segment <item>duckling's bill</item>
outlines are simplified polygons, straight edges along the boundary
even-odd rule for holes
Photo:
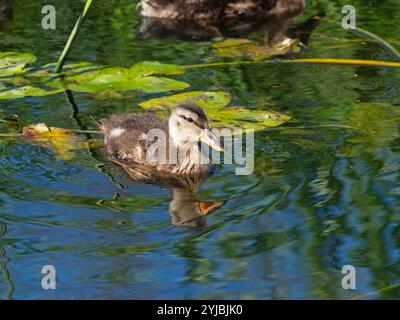
[[[222,152],[224,151],[224,149],[220,144],[219,138],[212,132],[210,130],[206,129],[204,130],[203,130],[199,140],[204,143],[208,145],[212,148],[217,151]]]

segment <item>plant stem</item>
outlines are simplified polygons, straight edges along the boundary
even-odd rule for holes
[[[56,74],[61,72],[69,53],[71,49],[71,47],[77,36],[80,27],[84,20],[92,2],[92,0],[87,0],[84,8],[83,11],[79,17],[71,33],[63,51],[57,63],[55,70]]]
[[[260,64],[302,64],[306,63],[323,64],[328,64],[351,65],[367,66],[386,67],[395,67],[400,68],[400,62],[382,61],[367,60],[349,59],[339,59],[312,58],[308,59],[299,59],[277,60],[253,61],[241,61],[221,62],[204,64],[189,65],[184,67],[188,69],[214,67],[230,65]]]
[[[361,28],[357,26],[356,29],[351,29],[349,30],[356,34],[365,38],[367,38],[377,43],[382,47],[391,53],[396,59],[400,61],[400,52],[392,45],[387,41],[381,37],[365,29]],[[325,19],[325,21],[335,25],[341,27],[341,24],[340,24],[335,21],[329,19]]]
[[[354,30],[350,29],[355,33],[368,38],[379,44],[393,55],[396,59],[400,61],[400,54],[398,50],[392,45],[387,41],[381,37],[367,30],[358,27]]]

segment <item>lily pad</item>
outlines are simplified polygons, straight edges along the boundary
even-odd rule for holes
[[[27,53],[7,52],[0,52],[0,77],[3,77],[15,75],[25,72],[25,67],[27,64],[35,62],[37,58],[32,54]]]
[[[302,46],[299,40],[287,38],[282,41],[272,46],[268,45],[262,45],[258,43],[251,41],[247,39],[229,39],[217,42],[215,42],[212,46],[215,52],[218,56],[225,57],[235,58],[236,57],[247,57],[255,61],[265,60],[273,56],[285,55],[291,53],[297,53],[302,50]]]
[[[188,92],[160,98],[153,99],[141,103],[140,107],[147,109],[153,109],[158,110],[166,108],[171,108],[180,103],[188,102],[195,103],[202,107],[207,113],[212,122],[214,127],[222,127],[237,128],[259,130],[278,126],[290,120],[292,117],[269,110],[259,110],[240,107],[225,107],[231,102],[231,97],[227,93],[220,91],[211,91],[207,92],[196,91],[192,92]]]
[[[230,95],[222,91],[192,91],[173,95],[165,97],[157,98],[146,101],[139,104],[139,106],[145,109],[158,109],[171,108],[176,105],[180,103],[193,103],[197,104],[203,108],[207,111],[221,109],[226,106],[230,103],[231,99]]]
[[[183,90],[190,86],[187,83],[168,78],[149,76],[143,76],[142,72],[143,70],[133,68],[129,69],[120,67],[108,67],[104,68],[100,67],[98,69],[80,73],[73,75],[67,73],[63,79],[59,78],[51,80],[45,83],[48,86],[56,88],[63,88],[67,87],[71,90],[79,92],[97,93],[105,90],[124,91],[139,90],[148,93],[156,93],[179,90]],[[149,70],[145,72],[149,75]]]
[[[8,90],[1,86],[2,92],[0,95],[0,99],[9,99],[27,96],[41,96],[59,92],[62,90],[68,89],[79,92],[83,92],[96,94],[102,97],[107,97],[109,92],[113,92],[112,97],[122,97],[118,92],[139,90],[148,93],[156,93],[183,90],[190,86],[187,83],[164,77],[157,77],[154,75],[178,75],[185,72],[185,68],[177,65],[154,62],[143,61],[136,64],[129,68],[102,66],[94,65],[88,62],[83,62],[71,64],[67,64],[64,68],[62,74],[58,74],[54,73],[55,64],[48,64],[36,69],[30,69],[22,77],[7,79],[3,80],[19,87]],[[26,71],[24,68],[27,63],[33,62],[37,59],[33,55],[25,54],[20,54],[12,53],[5,53],[0,56],[0,75],[16,75]],[[39,88],[35,88],[29,84],[39,82],[44,86],[59,89],[54,91],[46,90]]]
[[[12,99],[21,98],[29,96],[44,96],[61,92],[63,90],[44,90],[36,87],[30,86],[21,86],[23,87],[7,88],[5,87],[1,88],[0,86],[0,100],[3,99]]]

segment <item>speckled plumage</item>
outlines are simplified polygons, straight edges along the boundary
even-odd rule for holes
[[[210,127],[207,116],[202,108],[194,104],[184,103],[173,109],[168,121],[152,113],[143,113],[114,115],[100,121],[99,127],[104,136],[104,150],[108,158],[123,166],[124,170],[128,172],[131,177],[136,176],[137,180],[149,182],[166,176],[203,175],[211,170],[211,164],[204,164],[201,159],[202,155],[199,145],[199,140],[204,132],[209,132]],[[165,141],[165,157],[156,158],[160,151],[156,150],[156,157],[150,157],[152,149],[149,148],[155,143]],[[158,137],[154,138],[149,132],[155,128],[163,132],[165,140]],[[186,132],[187,128],[192,131]]]
[[[214,21],[234,17],[242,16],[247,17],[262,14],[272,14],[284,17],[294,16],[300,13],[305,7],[305,0],[188,0],[141,0],[142,12],[144,16],[161,18],[165,19],[198,20],[208,20]]]
[[[143,113],[139,114],[124,114],[114,115],[100,121],[100,129],[104,136],[105,148],[105,152],[116,159],[136,162],[139,164],[145,164],[145,153],[151,141],[146,141],[146,133],[152,129],[162,129],[168,136],[168,126],[167,121],[151,113]],[[124,130],[121,135],[113,137],[111,133],[117,128],[120,128]]]

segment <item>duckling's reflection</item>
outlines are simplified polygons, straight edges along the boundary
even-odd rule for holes
[[[204,173],[188,176],[175,176],[167,175],[155,170],[151,171],[143,169],[136,165],[130,165],[125,162],[119,161],[115,159],[109,159],[118,165],[129,177],[132,180],[139,183],[154,184],[164,188],[172,189],[172,199],[169,205],[169,212],[171,216],[171,221],[173,225],[195,228],[205,227],[206,223],[206,215],[224,205],[227,201],[198,201],[195,194],[198,189],[207,179],[212,173]]]

